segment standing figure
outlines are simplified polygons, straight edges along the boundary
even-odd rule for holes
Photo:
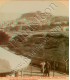
[[[49,77],[50,76],[50,72],[51,66],[49,62],[47,61],[44,68],[45,69],[44,74],[44,75]]]
[[[40,63],[41,67],[41,71],[44,75],[44,71],[45,65],[46,63],[44,61]]]

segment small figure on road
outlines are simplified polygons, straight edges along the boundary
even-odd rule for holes
[[[41,67],[41,71],[44,75],[44,70],[45,72],[44,68],[45,70],[45,65],[46,63],[44,61],[40,63]]]
[[[45,70],[44,71],[44,75],[49,77],[50,76],[50,72],[51,66],[49,62],[47,61],[44,68]]]

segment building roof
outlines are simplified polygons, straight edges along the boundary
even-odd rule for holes
[[[31,61],[31,59],[27,59],[29,58],[23,56],[19,56],[15,54],[4,49],[0,47],[0,73],[4,73],[8,72],[15,71],[23,69],[23,70],[28,66]]]

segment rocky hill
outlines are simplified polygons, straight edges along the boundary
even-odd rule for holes
[[[58,25],[62,26],[62,27],[67,25],[68,27],[68,17],[56,16],[51,15],[53,14],[47,13],[43,13],[39,11],[31,13],[28,13],[21,15],[22,16],[17,19],[13,21],[13,20],[9,22],[11,23],[5,24],[2,26],[6,25],[6,26],[5,30],[10,31],[16,31],[27,30],[34,31],[45,30],[49,30],[56,27],[56,26],[60,26]]]
[[[44,61],[42,60],[47,61],[47,60],[51,62],[52,62],[54,61],[60,64],[61,67],[63,66],[63,68],[60,68],[62,69],[60,70],[65,70],[64,67],[65,68],[64,66],[66,66],[65,63],[67,62],[68,65],[68,52],[69,54],[68,49],[69,46],[68,43],[69,45],[68,40],[68,33],[65,33],[61,32],[63,33],[57,32],[47,32],[44,34],[35,34],[28,36],[30,35],[21,34],[23,35],[18,35],[12,38],[8,44],[9,49],[13,51],[18,55],[23,55],[28,57],[32,59],[32,63],[36,65],[40,65],[41,61]]]

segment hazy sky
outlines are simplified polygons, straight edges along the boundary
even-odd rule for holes
[[[57,15],[58,16],[59,15],[64,16],[68,16],[68,2],[65,0],[59,1],[61,0],[55,1],[57,0],[52,1],[54,0],[47,0],[41,1],[43,0],[39,0],[35,1],[37,0],[30,1],[32,0],[29,1],[25,0],[27,1],[19,0],[0,0],[0,13],[1,15],[5,14],[3,15],[7,14],[5,15],[10,14],[21,14],[25,13],[30,12],[40,11],[45,12],[46,9],[46,12],[49,12],[53,14],[53,15]],[[52,5],[50,4],[53,3]]]

